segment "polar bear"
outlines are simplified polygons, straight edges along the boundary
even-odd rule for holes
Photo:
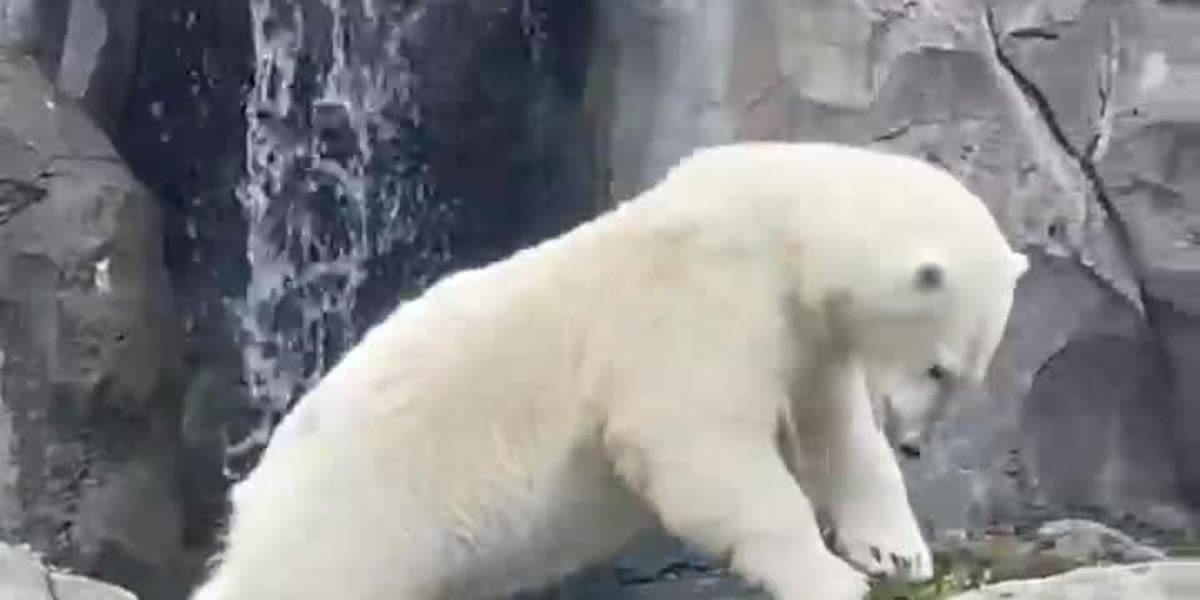
[[[221,555],[193,600],[390,600],[495,598],[540,587],[620,551],[638,532],[657,524],[709,554],[727,559],[735,571],[782,600],[855,600],[867,593],[870,575],[928,578],[930,556],[909,506],[893,446],[915,454],[957,384],[980,382],[1006,325],[1016,283],[1028,262],[1006,242],[985,205],[947,173],[915,159],[862,148],[823,143],[743,142],[698,149],[647,190],[594,220],[495,263],[449,275],[375,325],[286,416],[251,474],[231,490],[232,509]],[[836,532],[832,550],[823,537],[822,518]]]

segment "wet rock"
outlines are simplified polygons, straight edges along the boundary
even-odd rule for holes
[[[112,134],[124,108],[134,69],[138,38],[138,18],[141,0],[0,0],[0,46],[16,52],[33,56],[60,92],[81,103],[100,127]]]
[[[1098,142],[1091,158],[1112,205],[1129,232],[1134,256],[1140,267],[1146,293],[1151,299],[1151,323],[1161,343],[1170,376],[1168,393],[1157,398],[1170,416],[1168,432],[1184,493],[1191,504],[1200,506],[1200,431],[1192,426],[1200,417],[1200,329],[1200,170],[1200,107],[1195,101],[1200,93],[1200,47],[1196,47],[1194,33],[1200,25],[1200,10],[1193,5],[1165,4],[1152,11],[1143,11],[1138,29],[1115,28],[1113,47],[1129,49],[1117,54],[1116,75],[1104,120],[1095,129]]]
[[[1092,521],[1081,519],[1062,519],[1045,523],[1032,531],[1020,532],[1000,528],[968,536],[940,536],[932,545],[936,559],[946,571],[972,581],[999,581],[1049,576],[1079,567],[1100,564],[1128,564],[1165,560],[1168,553],[1155,547],[1138,541],[1123,532]]]
[[[26,541],[55,564],[145,590],[144,599],[166,598],[175,584],[182,555],[177,461],[178,400],[174,385],[178,372],[177,335],[162,252],[158,210],[154,197],[132,177],[105,136],[73,101],[58,94],[30,58],[1,54],[0,77],[0,177],[4,218],[0,229],[0,539]]]
[[[184,355],[190,380],[185,397],[192,415],[184,415],[191,430],[200,422],[205,430],[187,432],[183,481],[187,506],[182,536],[190,548],[211,544],[224,508],[226,481],[221,444],[210,439],[246,420],[237,410],[225,410],[228,398],[245,398],[237,324],[230,312],[230,301],[244,294],[247,283],[245,218],[236,192],[245,175],[246,98],[251,88],[255,56],[251,42],[249,5],[245,0],[155,0],[139,10],[138,51],[131,89],[113,141],[137,178],[155,192],[162,215],[163,254],[185,333]],[[225,419],[220,425],[192,418],[196,412]]]
[[[187,197],[177,214],[196,225],[189,241],[172,236],[172,266],[202,293],[214,282],[238,281],[243,287],[222,299],[235,308],[238,343],[230,348],[242,362],[252,407],[230,430],[230,471],[244,474],[280,413],[369,327],[396,305],[450,271],[489,261],[563,230],[595,211],[583,103],[591,3],[508,0],[451,2],[255,2],[250,13],[256,60],[253,83],[246,91],[245,160],[237,163],[236,197],[217,187],[200,202]],[[180,134],[208,143],[212,130],[187,119],[140,119],[146,128],[131,128],[125,144],[138,153],[133,164],[166,164],[146,170],[171,188],[184,178],[182,164],[207,164],[211,155],[172,141]],[[178,97],[153,67],[146,69],[146,87],[167,93],[164,115],[186,114],[193,100]],[[200,260],[202,255],[228,257],[226,261]],[[170,0],[179,4],[200,5],[199,0]],[[190,247],[192,256],[173,258]],[[224,211],[225,221],[208,217]]]

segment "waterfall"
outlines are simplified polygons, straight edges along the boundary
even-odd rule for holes
[[[418,288],[449,259],[445,236],[455,208],[449,201],[434,200],[420,155],[419,112],[410,95],[411,72],[405,58],[405,37],[423,13],[419,3],[379,3],[375,0],[254,0],[250,2],[255,58],[255,80],[246,102],[247,125],[245,175],[236,193],[248,224],[247,253],[250,271],[245,295],[232,304],[241,328],[244,374],[259,425],[229,439],[228,460],[236,460],[265,445],[274,424],[298,396],[314,384],[369,325],[355,321],[357,295],[382,260],[401,258],[407,287]]]

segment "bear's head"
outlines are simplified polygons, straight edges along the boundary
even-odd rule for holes
[[[688,198],[661,213],[667,223],[691,223],[732,256],[755,256],[765,250],[797,315],[797,328],[825,327],[830,352],[847,354],[862,367],[882,425],[898,448],[916,453],[945,408],[949,393],[960,384],[982,382],[1005,329],[1017,281],[1028,268],[1027,258],[1011,247],[986,203],[947,170],[912,156],[840,144],[762,141],[708,147],[677,166],[654,195],[663,199]]]
[[[1018,278],[1029,268],[1025,255],[1006,250],[1000,260],[985,265],[978,257],[920,256],[898,271],[902,275],[888,296],[899,301],[880,303],[877,288],[868,295],[855,295],[852,289],[834,301],[833,313],[838,315],[845,341],[860,365],[880,424],[895,447],[908,457],[918,456],[934,425],[944,416],[949,400],[961,386],[981,386],[1005,331]]]
[[[946,408],[953,391],[960,386],[982,384],[1006,328],[1017,282],[1028,268],[1028,257],[1012,248],[986,203],[947,170],[916,158],[856,148],[804,145],[773,149],[776,165],[751,185],[764,197],[774,197],[772,226],[783,241],[781,253],[802,306],[831,311],[831,333],[862,368],[881,423],[895,446],[907,455],[917,453]]]

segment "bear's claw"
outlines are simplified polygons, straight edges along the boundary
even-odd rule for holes
[[[928,581],[933,575],[932,557],[928,548],[917,532],[906,533],[901,530],[873,530],[859,526],[836,530],[833,536],[832,548],[854,566],[872,577],[910,582]]]

